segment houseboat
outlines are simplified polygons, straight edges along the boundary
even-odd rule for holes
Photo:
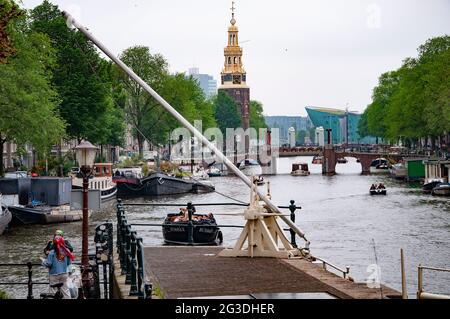
[[[292,165],[292,169],[290,174],[293,176],[306,176],[310,175],[310,172],[308,168],[308,164],[304,163],[295,163],[293,164]]]
[[[112,166],[114,165],[111,163],[95,163],[94,166],[94,170],[92,175],[89,179],[89,189],[101,191],[101,201],[105,202],[115,198],[117,193],[117,186],[113,179]],[[83,178],[79,171],[75,176],[72,177],[72,189],[82,189]]]
[[[424,185],[432,182],[437,181],[444,183],[449,183],[450,160],[429,159],[427,160],[423,160],[425,176],[424,181]]]
[[[2,235],[8,226],[11,221],[12,217],[11,213],[8,209],[6,205],[3,205],[2,200],[2,196],[0,193],[0,235]]]

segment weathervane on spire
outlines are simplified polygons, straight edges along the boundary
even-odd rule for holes
[[[234,19],[234,15],[235,5],[234,7],[235,1],[232,1],[232,5],[231,9],[232,13],[232,17],[231,21],[230,21],[233,26],[236,22],[235,17]]]

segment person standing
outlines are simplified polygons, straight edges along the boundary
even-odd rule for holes
[[[43,265],[49,268],[49,276],[50,292],[56,293],[58,289],[51,287],[54,285],[59,283],[63,283],[63,285],[60,289],[64,299],[71,299],[70,292],[67,285],[68,273],[68,267],[74,259],[73,255],[65,245],[64,240],[62,236],[55,236],[52,243],[52,248],[48,255],[47,259],[43,259]]]
[[[49,241],[44,249],[45,256],[46,254],[46,257],[53,248],[53,239]],[[64,239],[64,244],[67,249],[71,252],[73,252],[73,248],[69,240]],[[55,231],[54,237],[59,236],[63,237],[63,231],[58,229],[58,230]]]

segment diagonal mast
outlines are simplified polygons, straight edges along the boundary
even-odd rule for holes
[[[90,40],[105,54],[115,63],[132,79],[142,87],[146,91],[187,129],[216,155],[223,161],[223,163],[251,189],[253,185],[252,181],[239,170],[236,166],[199,131],[177,111],[155,91],[132,70],[119,59],[82,25],[77,21],[67,12],[63,10],[62,14],[70,24],[77,28],[81,32]],[[259,190],[255,188],[255,191],[261,200],[265,202],[272,212],[276,212],[274,215],[278,216],[302,238],[306,241],[308,247],[310,242],[306,239],[304,232],[297,227],[291,220],[282,214],[278,207],[271,202],[270,199]]]

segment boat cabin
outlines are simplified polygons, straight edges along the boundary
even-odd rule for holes
[[[111,163],[95,163],[94,166],[94,176],[97,177],[112,177],[112,168],[113,164]]]
[[[308,166],[308,164],[304,163],[300,163],[296,164],[292,164],[292,172],[299,171],[299,170],[304,171],[309,171]]]
[[[429,160],[424,160],[423,163],[425,167],[425,179],[424,183],[426,184],[435,181],[440,181],[444,183],[449,183],[450,160],[443,160],[431,159]]]

